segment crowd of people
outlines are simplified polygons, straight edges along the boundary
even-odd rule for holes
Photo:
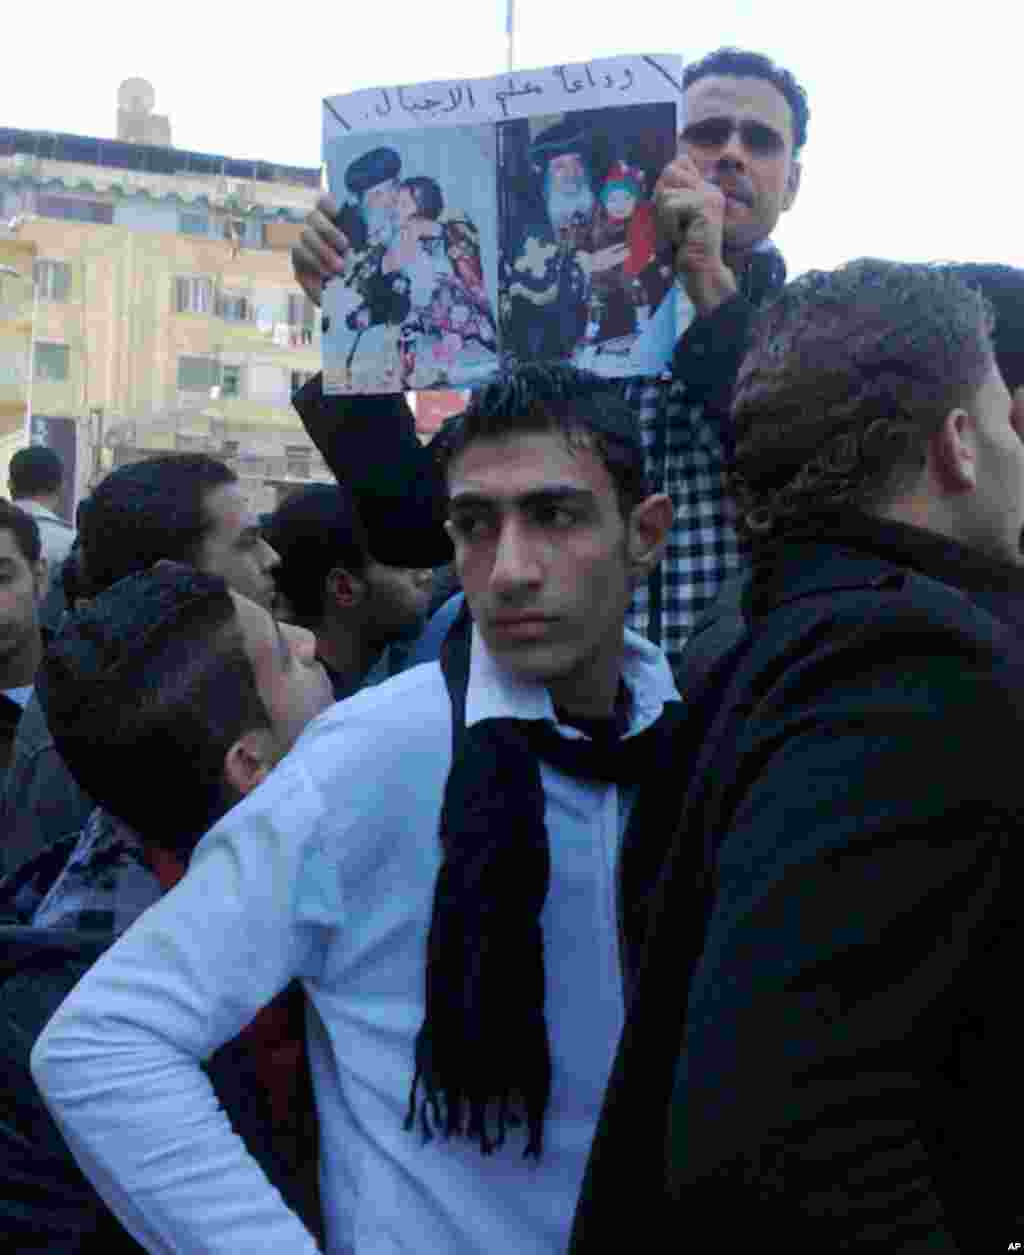
[[[1017,1124],[1015,973],[1024,957],[1015,831],[1024,816],[1015,757],[1024,723],[1024,272],[1010,267],[861,260],[789,282],[769,235],[797,196],[809,105],[794,76],[759,54],[724,48],[687,67],[680,151],[657,180],[654,217],[696,314],[663,377],[616,384],[565,365],[521,364],[475,389],[466,408],[423,447],[402,396],[327,396],[315,376],[293,403],[337,479],[255,517],[232,471],[205,455],[167,454],[112,472],[58,534],[59,465],[41,449],[11,464],[12,504],[0,503],[0,668],[9,759],[0,807],[0,1227],[12,1251],[116,1252],[580,1255],[642,1240],[670,1245],[779,1243],[797,1251],[987,1252],[1024,1242],[1024,1197],[1006,1136]],[[296,279],[315,302],[350,250],[334,201],[323,196],[292,255]]]

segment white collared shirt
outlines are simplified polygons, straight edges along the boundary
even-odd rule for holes
[[[152,1251],[215,1255],[314,1252],[315,1244],[231,1131],[198,1064],[234,1035],[294,976],[302,979],[309,1001],[309,1044],[321,1131],[322,1202],[331,1255],[497,1255],[560,1255],[566,1246],[576,1199],[623,1019],[615,888],[617,855],[628,808],[616,786],[578,781],[542,765],[552,862],[550,891],[542,914],[553,1081],[542,1159],[524,1160],[521,1130],[489,1158],[463,1138],[427,1143],[403,1129],[413,1068],[413,1044],[424,1015],[425,948],[440,857],[438,816],[451,757],[451,710],[440,667],[426,663],[334,706],[311,724],[286,760],[202,839],[185,879],[150,910],[92,968],[41,1035],[31,1058],[37,1083],[82,1167],[128,1229]],[[555,717],[547,690],[517,680],[497,666],[474,635],[467,703],[467,723],[492,716]],[[630,735],[649,725],[676,691],[661,651],[629,632],[622,674],[632,697]]]

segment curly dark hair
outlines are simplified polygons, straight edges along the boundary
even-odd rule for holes
[[[1024,270],[1006,265],[987,263],[964,263],[951,266],[951,270],[970,286],[978,289],[993,309],[995,317],[993,344],[996,362],[1007,388],[1012,392],[1024,385]]]
[[[964,282],[953,267],[860,259],[831,272],[812,271],[793,282],[756,318],[751,347],[740,368],[732,410],[736,436],[736,459],[732,482],[742,527],[752,536],[776,535],[822,512],[884,504],[900,493],[924,465],[926,442],[952,410],[973,400],[993,362],[991,309],[983,295]]]
[[[791,72],[781,67],[765,55],[732,47],[723,47],[688,65],[683,74],[683,91],[701,79],[710,76],[725,76],[759,78],[771,83],[783,96],[790,106],[793,124],[794,154],[798,154],[806,142],[808,123],[810,114],[806,92]]]

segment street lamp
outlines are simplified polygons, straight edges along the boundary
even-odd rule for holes
[[[31,282],[33,291],[33,298],[31,318],[28,375],[26,393],[26,405],[25,438],[27,444],[31,444],[32,397],[34,373],[34,360],[39,286],[34,276],[30,280],[20,271],[13,267],[0,263],[0,273],[19,278],[26,282]]]

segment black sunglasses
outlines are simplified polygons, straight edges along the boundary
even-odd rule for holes
[[[734,132],[738,133],[743,144],[750,152],[759,155],[772,155],[783,151],[785,144],[784,138],[773,128],[755,121],[744,121],[737,123],[726,117],[713,117],[687,125],[681,135],[685,142],[701,148],[714,148],[724,146]]]

